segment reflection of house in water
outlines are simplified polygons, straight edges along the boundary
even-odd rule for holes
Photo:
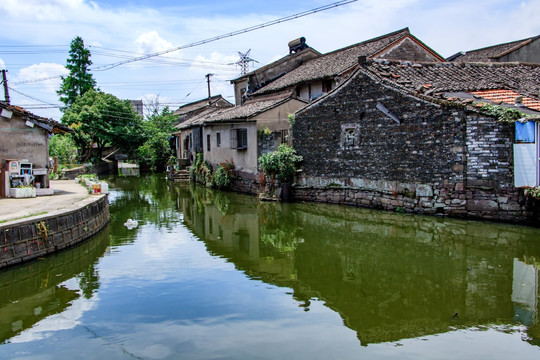
[[[279,286],[293,288],[293,298],[304,303],[298,306],[308,306],[310,300],[319,299],[328,307],[339,313],[347,326],[355,331],[362,345],[385,342],[447,332],[453,328],[513,324],[516,291],[512,292],[516,272],[514,258],[540,254],[540,243],[523,240],[538,238],[538,230],[530,228],[498,227],[492,224],[400,215],[361,209],[309,204],[261,204],[249,197],[211,191],[195,187],[181,195],[179,209],[183,209],[185,223],[206,245],[210,252],[227,259],[248,275]],[[533,341],[540,339],[534,328],[539,326],[537,319],[530,317],[533,321],[525,324]],[[538,305],[527,300],[527,308],[538,309]]]
[[[514,304],[514,320],[519,322],[526,326],[531,326],[534,334],[530,334],[533,339],[536,338],[537,345],[540,345],[540,326],[538,316],[540,310],[539,305],[540,294],[539,285],[539,274],[538,263],[532,260],[532,264],[514,258],[513,273],[514,276],[513,281],[512,301]]]

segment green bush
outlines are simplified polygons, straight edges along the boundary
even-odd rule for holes
[[[50,138],[49,143],[49,156],[54,157],[58,157],[59,164],[72,164],[77,154],[77,149],[74,140],[70,134],[56,134]]]
[[[281,144],[277,150],[259,157],[259,164],[261,169],[271,180],[273,183],[274,178],[284,183],[289,183],[293,181],[295,172],[299,163],[303,160],[302,156],[296,154],[296,151],[291,147],[285,144]]]
[[[227,168],[220,164],[214,172],[213,177],[213,186],[219,189],[225,189],[229,187],[231,183],[232,179],[232,177],[230,173]]]
[[[199,183],[208,187],[211,187],[213,182],[212,173],[212,165],[206,161],[203,160],[203,153],[198,153],[196,157],[196,161],[191,167],[190,172],[190,176],[191,180]]]

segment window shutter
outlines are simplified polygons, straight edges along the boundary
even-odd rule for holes
[[[237,147],[237,131],[236,129],[232,129],[231,131],[230,129],[230,148],[232,149],[236,149]]]

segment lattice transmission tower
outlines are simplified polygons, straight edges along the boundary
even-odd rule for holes
[[[235,64],[239,66],[241,71],[241,75],[246,75],[249,71],[249,64],[252,63],[259,62],[249,57],[249,55],[251,50],[250,48],[247,52],[243,53],[239,51],[238,52],[240,59]]]

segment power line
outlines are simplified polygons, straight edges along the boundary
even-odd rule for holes
[[[343,0],[337,2],[285,17],[274,20],[240,30],[199,41],[186,45],[179,46],[175,48],[153,53],[123,61],[102,66],[91,69],[94,71],[104,71],[129,63],[144,60],[153,57],[158,56],[180,50],[205,44],[226,38],[231,37],[260,29],[299,18],[351,3],[358,0]]]
[[[50,103],[46,101],[36,98],[32,96],[19,91],[10,86],[8,86],[9,89],[23,96],[47,105],[60,107],[59,105]]]
[[[298,13],[264,23],[228,33],[180,46],[174,48],[137,57],[106,65],[91,68],[92,71],[106,71],[125,64],[139,61],[149,59],[153,57],[159,56],[180,50],[198,46],[212,42],[250,32],[293,20],[330,9],[355,2],[358,0],[343,0]],[[55,76],[39,79],[23,81],[14,83],[16,85],[26,83],[35,82],[59,78],[64,75]]]

